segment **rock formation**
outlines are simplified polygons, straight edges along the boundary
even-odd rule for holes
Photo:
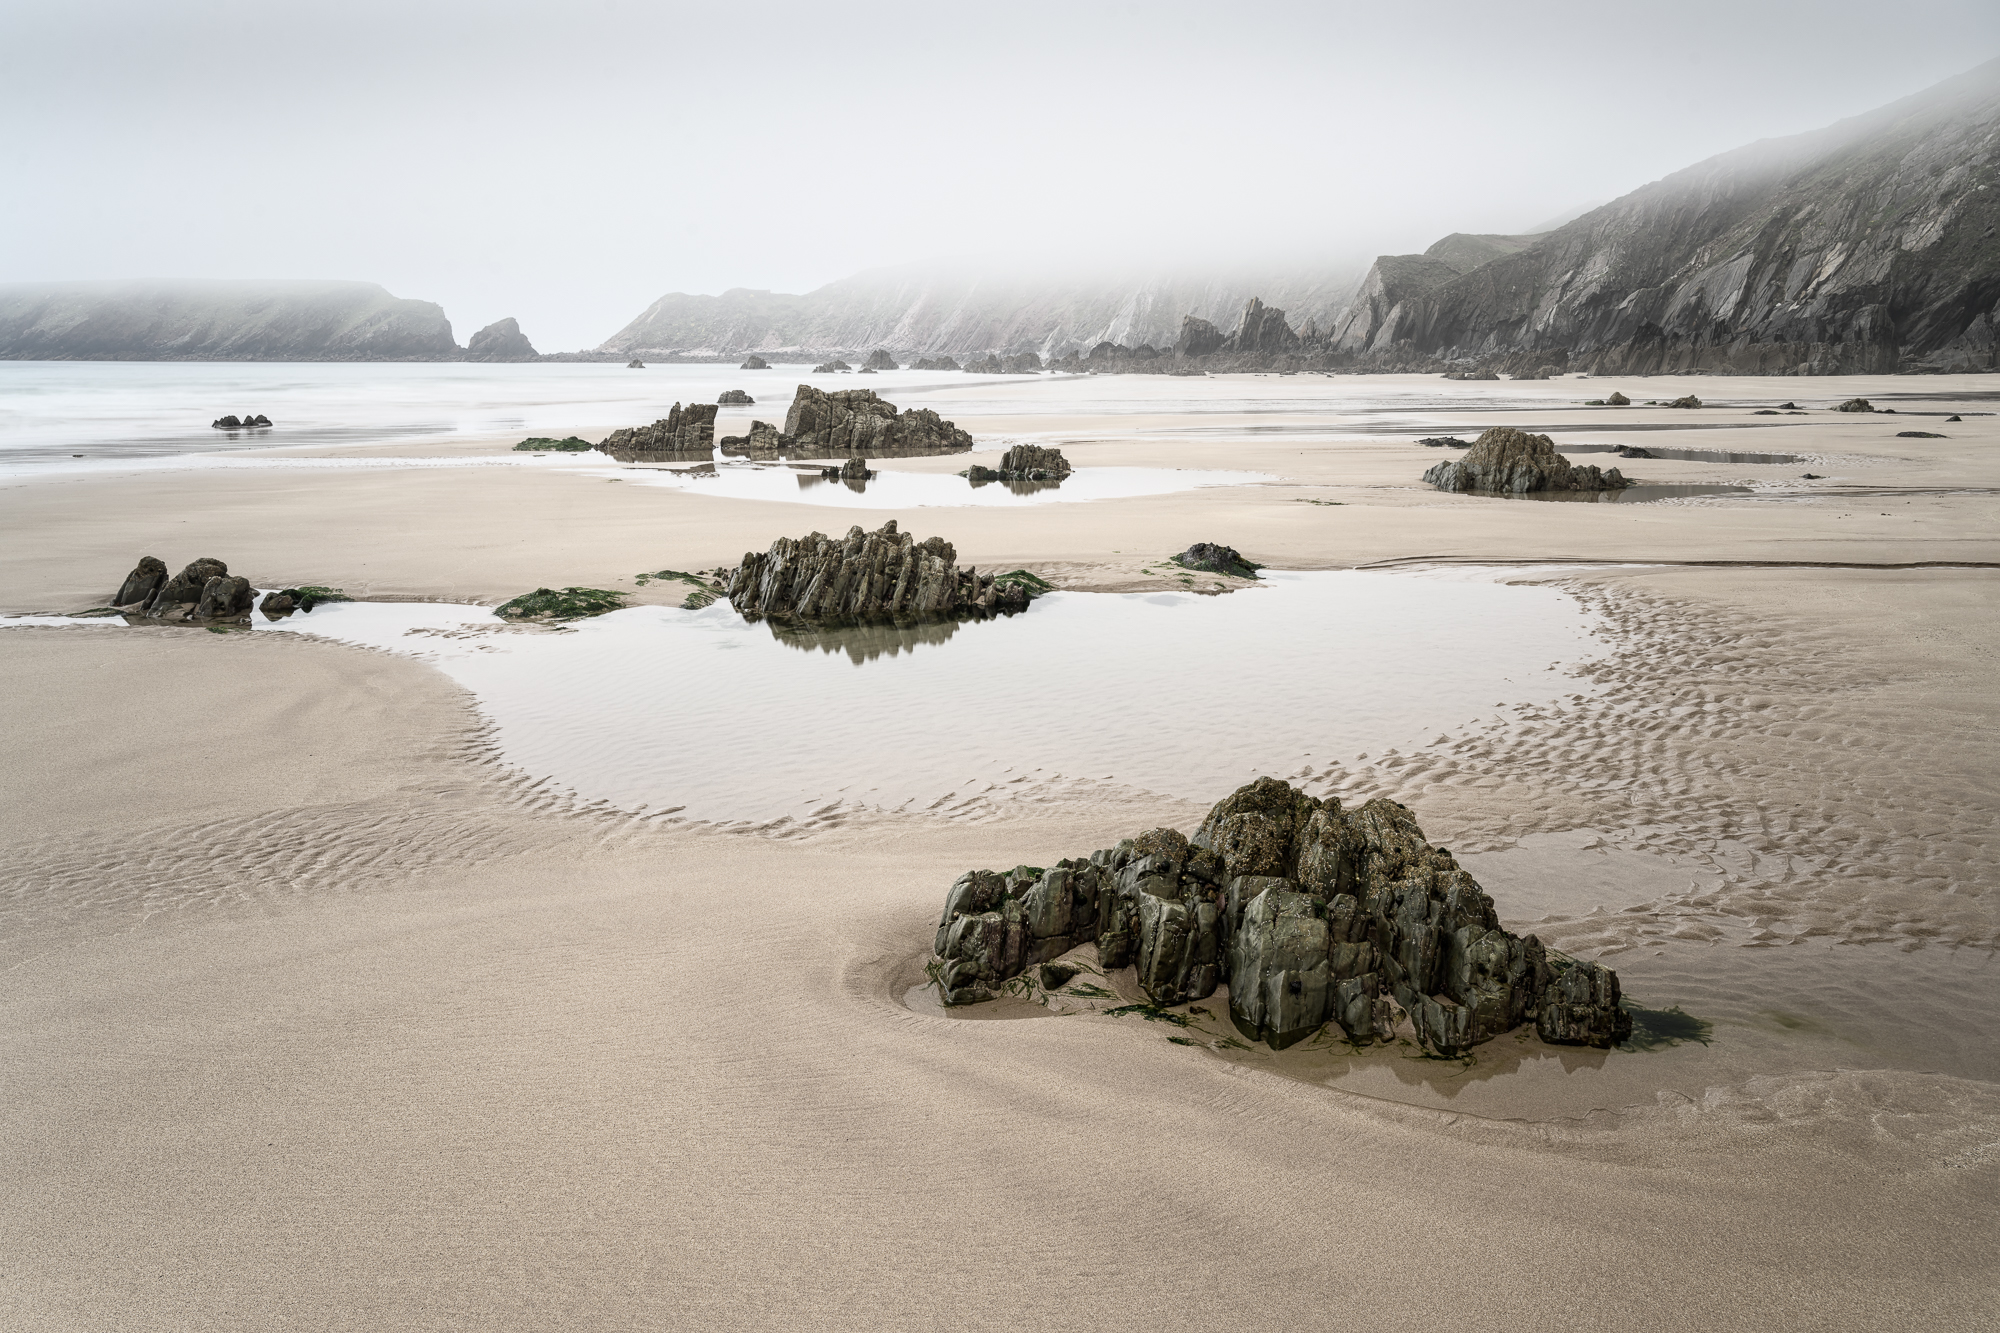
[[[210,558],[197,559],[171,578],[167,577],[167,566],[156,557],[143,557],[114,594],[112,605],[130,614],[174,622],[240,622],[248,619],[255,594],[247,579],[229,576],[225,562]]]
[[[878,476],[876,472],[867,468],[865,459],[858,457],[851,457],[839,466],[821,469],[822,479],[849,482],[864,482]]]
[[[770,368],[769,363],[759,356],[751,355],[740,365],[739,370],[761,370]]]
[[[1446,492],[1522,493],[1543,490],[1588,491],[1623,489],[1631,484],[1615,467],[1604,473],[1598,467],[1573,465],[1558,453],[1549,436],[1529,434],[1509,427],[1495,427],[1484,432],[1464,456],[1439,463],[1424,474],[1423,480]]]
[[[1416,443],[1424,447],[1466,449],[1471,448],[1471,443],[1456,437],[1426,437],[1418,439]]]
[[[1241,578],[1253,579],[1258,577],[1257,571],[1260,567],[1244,558],[1234,547],[1210,543],[1196,543],[1185,551],[1172,557],[1173,562],[1189,569]]]
[[[214,280],[165,282],[65,282],[0,285],[0,360],[445,361],[461,356],[443,311],[431,302],[397,299],[376,284],[355,282]]]
[[[629,361],[626,368],[631,369],[642,369],[646,368],[645,362],[636,358]]]
[[[1662,404],[1666,407],[1680,409],[1701,409],[1704,405],[1701,399],[1694,395],[1687,395],[1681,398]]]
[[[791,404],[777,445],[785,452],[802,457],[860,456],[911,456],[968,451],[973,447],[973,437],[928,409],[899,410],[870,390],[823,391],[801,384]]]
[[[920,371],[958,371],[962,369],[959,364],[952,356],[942,356],[934,358],[918,358],[914,364],[913,368]]]
[[[466,359],[472,361],[507,362],[521,362],[537,360],[539,355],[520,329],[516,318],[509,317],[487,326],[473,335],[467,346]]]
[[[817,374],[830,374],[851,371],[852,367],[842,360],[835,358],[835,359],[816,365],[810,373]]]
[[[967,473],[968,479],[976,483],[999,481],[1059,481],[1070,475],[1072,469],[1059,449],[1034,445],[1014,445],[1004,452],[997,470],[974,465]]]
[[[1043,368],[1042,361],[1038,354],[1032,351],[1005,355],[1000,358],[1000,374],[1040,374]]]
[[[738,389],[725,390],[718,398],[718,405],[729,405],[733,406],[748,405],[754,405],[755,399],[742,390]]]
[[[1857,397],[1845,401],[1835,407],[1835,411],[1846,413],[1873,413],[1875,410],[1869,400]]]
[[[269,428],[272,424],[269,418],[261,414],[249,415],[239,418],[234,415],[226,415],[213,421],[211,427],[228,431],[251,429]]]
[[[1630,405],[1630,399],[1621,392],[1614,391],[1603,400],[1606,406],[1623,406]]]
[[[967,373],[986,374],[998,374],[1005,373],[1003,363],[997,355],[989,352],[983,355],[968,358],[964,368]]]
[[[780,538],[764,554],[748,553],[726,581],[732,608],[749,620],[769,619],[836,623],[976,618],[1026,609],[1031,593],[1026,584],[955,567],[955,548],[939,536],[917,542],[892,520],[874,534],[855,526],[839,540],[814,532],[801,539]]]
[[[875,348],[864,361],[864,369],[876,371],[889,370],[896,370],[900,368],[897,362],[883,348]]]
[[[632,454],[669,453],[673,454],[711,456],[715,446],[716,405],[691,403],[684,407],[676,402],[667,417],[649,426],[616,430],[598,445],[599,450],[617,457]]]
[[[1628,1037],[1632,1027],[1613,971],[1550,953],[1536,937],[1519,938],[1501,928],[1491,899],[1446,850],[1429,845],[1408,808],[1380,797],[1349,811],[1335,798],[1315,799],[1274,778],[1261,778],[1216,804],[1192,839],[1162,828],[1046,869],[968,872],[951,885],[934,941],[937,980],[948,1005],[991,999],[1007,981],[1082,944],[1093,945],[1106,971],[1133,966],[1139,987],[1159,1006],[1202,1000],[1227,984],[1231,1019],[1244,1036],[1279,1049],[1311,1036],[1331,1020],[1356,1045],[1393,1038],[1400,1006],[1424,1048],[1449,1057],[1531,1021],[1543,1041],[1604,1047]]]
[[[1226,342],[1225,335],[1210,321],[1189,315],[1184,318],[1181,332],[1173,347],[1174,355],[1183,358],[1196,358],[1208,356],[1221,350]]]

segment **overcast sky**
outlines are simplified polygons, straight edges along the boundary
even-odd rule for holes
[[[443,304],[461,341],[482,324],[513,314],[543,351],[596,345],[662,293],[746,286],[801,291],[867,267],[930,260],[1176,267],[1338,263],[1420,248],[1448,231],[1518,231],[1757,138],[1804,131],[1893,100],[2000,54],[2000,5],[1991,0],[1455,3],[1038,2],[697,4],[510,0],[10,0],[0,10],[0,281],[124,277],[330,277],[363,279]]]

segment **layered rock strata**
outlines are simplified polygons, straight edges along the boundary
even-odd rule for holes
[[[1132,966],[1139,986],[1159,1006],[1201,1000],[1228,986],[1230,1018],[1246,1037],[1282,1049],[1333,1023],[1356,1045],[1392,1039],[1401,1009],[1424,1048],[1449,1057],[1531,1021],[1543,1041],[1604,1047],[1629,1037],[1631,1027],[1613,971],[1552,954],[1532,935],[1522,939],[1501,928],[1491,899],[1445,849],[1429,845],[1408,808],[1380,797],[1349,811],[1335,798],[1315,799],[1274,778],[1261,778],[1215,805],[1192,839],[1162,828],[1046,869],[967,872],[951,886],[934,942],[938,978],[947,1004],[991,999],[1007,981],[1082,944],[1092,944],[1106,971]]]
[[[939,536],[917,541],[892,520],[874,534],[852,526],[843,539],[814,532],[800,539],[780,538],[765,553],[748,553],[726,581],[732,608],[749,620],[769,619],[836,623],[976,618],[1026,609],[1030,594],[1023,585],[955,566],[956,548]]]
[[[613,455],[663,453],[711,456],[715,446],[715,423],[718,409],[716,404],[676,404],[670,410],[669,416],[648,426],[616,430],[598,445],[600,451]]]
[[[999,481],[1059,481],[1069,476],[1073,469],[1058,449],[1033,445],[1016,445],[1005,451],[996,470],[975,465],[967,470],[967,478],[975,483]]]
[[[1463,456],[1440,463],[1425,472],[1422,479],[1443,491],[1515,494],[1544,490],[1591,491],[1623,489],[1631,484],[1615,467],[1606,472],[1593,465],[1573,465],[1558,453],[1549,436],[1530,434],[1506,426],[1486,430]]]

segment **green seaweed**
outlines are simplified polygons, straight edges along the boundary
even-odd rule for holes
[[[354,600],[341,589],[322,585],[303,585],[298,587],[282,589],[280,595],[292,597],[299,610],[309,612],[320,603],[348,602]]]
[[[1054,585],[1028,571],[1021,568],[994,576],[995,585],[1018,585],[1026,591],[1030,600],[1037,596],[1054,590]]]
[[[1184,1046],[1197,1046],[1201,1044],[1192,1039],[1184,1037],[1170,1035],[1166,1038],[1171,1043]]]
[[[559,440],[547,437],[531,437],[512,447],[516,451],[538,451],[581,452],[597,448],[594,444],[574,436]]]
[[[1149,1003],[1135,1003],[1104,1010],[1107,1016],[1137,1015],[1149,1021],[1162,1021],[1184,1029],[1194,1022],[1190,1016],[1173,1012],[1163,1007]]]
[[[709,580],[693,573],[671,569],[662,569],[657,571],[643,572],[635,576],[635,583],[642,587],[652,581],[678,580],[706,589],[709,585]]]
[[[1088,998],[1115,998],[1115,992],[1088,982],[1079,982],[1072,984],[1061,992],[1067,995]]]
[[[1633,1033],[1619,1049],[1644,1052],[1663,1049],[1688,1041],[1708,1046],[1713,1034],[1713,1022],[1687,1014],[1678,1005],[1662,1010],[1647,1009],[1626,999],[1621,1001],[1621,1006],[1633,1019]]]
[[[621,609],[626,595],[620,592],[578,587],[567,587],[560,590],[541,588],[514,598],[496,609],[496,614],[507,619],[546,619],[558,621],[598,615]]]
[[[684,609],[699,610],[711,605],[717,600],[714,593],[705,589],[698,589],[686,595],[682,604]]]

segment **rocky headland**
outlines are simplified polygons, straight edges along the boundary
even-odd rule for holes
[[[1405,1019],[1424,1048],[1451,1057],[1529,1022],[1547,1043],[1607,1047],[1631,1034],[1614,971],[1564,957],[1502,928],[1491,899],[1446,850],[1429,844],[1408,807],[1380,797],[1348,810],[1335,798],[1315,799],[1274,778],[1261,778],[1216,804],[1192,838],[1164,827],[1052,867],[968,871],[950,887],[935,938],[933,974],[947,1004],[970,1004],[996,997],[1010,980],[1088,944],[1105,971],[1134,967],[1138,985],[1156,1006],[1206,999],[1226,984],[1231,1019],[1244,1037],[1283,1049],[1334,1023],[1354,1045],[1391,1040]]]
[[[779,538],[765,553],[746,553],[739,567],[727,574],[726,585],[731,606],[748,620],[770,619],[809,623],[917,622],[927,620],[979,618],[1025,610],[1032,595],[1031,581],[957,568],[955,547],[939,536],[917,541],[892,520],[873,534],[852,526],[843,539],[814,532],[802,538]]]
[[[1483,432],[1464,455],[1437,464],[1423,474],[1423,480],[1444,491],[1515,494],[1538,491],[1594,491],[1623,489],[1632,484],[1615,467],[1605,472],[1594,465],[1573,465],[1558,452],[1549,436],[1526,433],[1509,427],[1496,427]]]

